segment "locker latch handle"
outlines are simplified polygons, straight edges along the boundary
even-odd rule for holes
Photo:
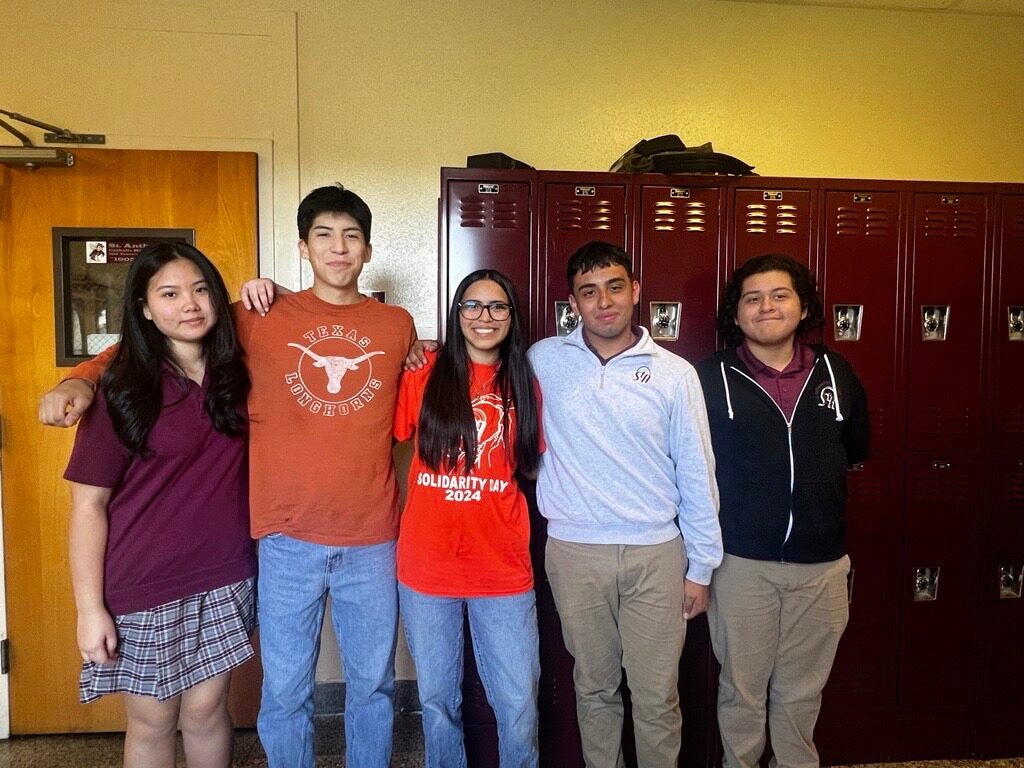
[[[1020,564],[1010,564],[999,566],[999,599],[1019,599],[1022,595],[1022,585],[1024,585],[1024,565]]]
[[[863,312],[863,305],[853,305],[838,304],[833,306],[834,332],[835,341],[858,341],[861,335]]]
[[[922,337],[924,341],[946,341],[950,317],[950,305],[925,305],[921,307],[922,317]]]
[[[940,567],[936,566],[933,567],[918,567],[914,569],[914,578],[913,582],[914,596],[914,601],[933,601],[937,600],[937,593],[939,581]]]
[[[1024,306],[1008,306],[1008,337],[1010,341],[1024,341]]]
[[[650,327],[651,337],[656,340],[669,341],[679,340],[679,321],[681,313],[681,302],[655,301],[649,304]]]

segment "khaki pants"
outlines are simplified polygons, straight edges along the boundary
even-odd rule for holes
[[[849,614],[846,583],[850,562],[847,556],[831,563],[799,564],[746,559],[727,554],[713,576],[708,613],[714,652],[722,666],[719,683],[718,718],[724,750],[724,768],[754,768],[764,751],[766,715],[774,754],[772,765],[787,768],[817,768],[820,761],[812,739],[824,688]]]
[[[686,557],[679,537],[659,545],[612,545],[572,543],[549,538],[546,550],[546,566],[567,647],[575,660],[574,677],[579,725],[587,768],[616,768],[623,765],[622,750],[623,705],[621,696],[622,668],[626,672],[631,698],[638,764],[646,768],[675,768],[680,747],[681,721],[678,692],[678,668],[686,629],[682,614]]]

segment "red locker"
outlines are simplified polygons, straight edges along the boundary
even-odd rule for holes
[[[900,464],[894,459],[875,459],[848,471],[847,540],[851,569],[848,584],[850,599],[850,620],[841,642],[828,683],[823,693],[823,704],[815,739],[824,765],[878,762],[884,759],[891,746],[885,725],[891,718],[895,686],[897,629],[899,624],[899,597],[897,589],[900,552]]]
[[[1024,194],[999,196],[999,214],[995,244],[995,286],[991,320],[991,410],[992,438],[991,447],[996,450],[1019,450],[1024,443]]]
[[[566,335],[573,327],[573,320],[564,314],[569,293],[566,278],[568,260],[577,249],[590,241],[601,240],[629,250],[627,239],[627,201],[631,180],[629,176],[618,174],[540,173],[544,215],[542,228],[543,242],[539,319],[540,337]]]
[[[768,253],[785,254],[815,269],[812,257],[816,246],[815,203],[817,179],[742,178],[734,182],[733,196],[729,270],[753,257]]]
[[[983,422],[982,365],[986,241],[988,198],[984,193],[944,192],[917,192],[914,196],[914,212],[909,270],[910,289],[906,315],[908,428],[906,445],[909,450],[979,449]]]
[[[823,275],[820,284],[824,300],[826,321],[823,340],[850,361],[867,390],[872,432],[872,454],[890,454],[896,450],[899,431],[898,380],[899,299],[902,290],[901,243],[903,196],[898,190],[828,190],[824,191]]]
[[[451,295],[464,276],[477,269],[486,268],[498,269],[508,276],[517,289],[518,297],[531,338],[535,332],[533,302],[533,275],[535,268],[532,210],[535,172],[531,171],[505,171],[458,169],[442,169],[440,251],[445,255],[440,264],[438,297],[440,326],[443,335]]]
[[[976,678],[978,605],[975,589],[975,566],[978,556],[979,511],[983,500],[980,463],[976,458],[944,458],[930,459],[908,459],[906,465],[905,535],[899,585],[902,616],[898,659],[899,667],[896,757],[906,760],[911,754],[923,758],[964,756],[971,753],[971,718]]]
[[[700,181],[686,177],[643,176],[637,179],[637,192],[634,197],[635,257],[639,260],[640,298],[640,324],[648,328],[660,344],[694,363],[713,353],[716,347],[716,324],[719,251],[721,236],[723,195],[716,179],[711,186],[700,185]]]
[[[1020,728],[1024,714],[1024,656],[1020,651],[1020,641],[1024,628],[1024,596],[1021,589],[1024,576],[1024,456],[997,455],[991,459],[988,489],[988,529],[986,555],[981,559],[977,593],[984,612],[984,631],[981,655],[982,670],[979,721],[979,752],[987,758],[1016,756],[1024,753],[1024,731]]]

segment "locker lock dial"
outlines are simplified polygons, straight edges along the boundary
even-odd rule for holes
[[[922,338],[926,341],[946,341],[951,308],[947,305],[926,305],[921,307],[922,317]]]
[[[1024,585],[1024,565],[1018,564],[1001,565],[999,569],[999,599],[1019,599],[1022,595],[1022,585]]]
[[[937,600],[937,595],[940,567],[936,566],[934,567],[919,567],[914,569],[914,578],[913,582],[914,596],[914,601],[932,601]]]
[[[577,317],[572,311],[570,304],[566,301],[555,301],[555,308],[556,330],[558,336],[567,336],[575,329],[579,321]]]
[[[1008,332],[1010,341],[1024,341],[1024,306],[1008,306]]]
[[[859,341],[861,334],[863,311],[863,305],[833,305],[834,339],[838,341]]]
[[[656,301],[649,304],[650,321],[650,330],[652,338],[657,340],[672,341],[679,340],[679,320],[681,312],[681,302],[674,302]]]

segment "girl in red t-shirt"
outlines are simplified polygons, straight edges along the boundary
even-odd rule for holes
[[[468,614],[476,665],[498,724],[500,764],[505,768],[537,765],[537,689],[539,677],[538,633],[529,546],[529,517],[526,501],[516,480],[517,472],[529,476],[535,472],[543,446],[540,424],[540,397],[526,356],[527,338],[513,285],[502,273],[483,269],[469,274],[456,289],[448,316],[448,343],[420,369],[403,374],[396,411],[394,435],[401,440],[417,438],[398,544],[398,572],[401,612],[417,675],[428,765],[465,765],[461,712],[463,665],[463,615]]]

